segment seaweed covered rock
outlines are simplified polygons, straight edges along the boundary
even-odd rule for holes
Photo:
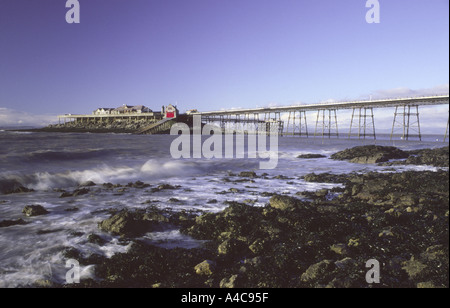
[[[6,195],[10,194],[23,193],[33,192],[33,190],[23,186],[21,183],[15,180],[0,180],[0,194],[4,194]]]
[[[426,149],[407,152],[411,155],[406,161],[405,164],[418,165],[429,165],[437,167],[449,167],[449,147],[434,149]]]
[[[18,219],[16,220],[4,220],[0,221],[0,228],[4,228],[17,225],[24,225],[28,223],[22,219]]]
[[[106,232],[123,237],[128,237],[139,236],[153,230],[156,225],[163,220],[158,216],[157,216],[159,220],[154,220],[154,215],[150,215],[147,213],[140,211],[136,211],[132,212],[127,210],[123,210],[113,215],[109,218],[103,221],[98,224],[99,229]]]
[[[26,206],[22,211],[22,213],[29,217],[45,215],[49,213],[48,212],[43,206],[39,205],[28,205],[30,206]]]
[[[399,149],[395,147],[378,146],[374,145],[370,145],[368,146],[362,146],[356,147],[339,152],[332,155],[331,154],[331,158],[335,160],[347,160],[353,163],[368,164],[374,164],[379,163],[386,162],[393,159],[405,159],[409,157],[408,153]]]
[[[274,195],[270,200],[270,206],[273,208],[281,210],[289,210],[294,209],[302,204],[303,203],[299,200],[295,198],[289,196],[281,195]]]
[[[297,158],[302,159],[313,159],[326,158],[326,156],[325,155],[317,154],[300,154],[302,155],[298,155]]]

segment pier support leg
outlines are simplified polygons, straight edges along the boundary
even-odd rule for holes
[[[412,138],[418,138],[421,142],[422,138],[420,125],[419,112],[419,105],[407,105],[403,106],[397,106],[395,110],[393,124],[390,139],[393,140],[396,130],[402,130],[401,139],[404,140],[409,140]]]
[[[349,134],[349,139],[354,136],[353,131],[357,117],[358,127],[358,131],[356,135],[359,139],[366,139],[367,137],[371,137],[376,141],[375,121],[374,120],[373,107],[362,107],[358,108],[353,108]]]
[[[285,131],[288,136],[290,133],[291,127],[292,129],[292,136],[304,136],[308,137],[308,132],[306,116],[306,111],[291,111],[289,114],[286,130]],[[297,117],[297,112],[298,112],[298,116]]]
[[[318,111],[315,132],[314,136],[316,137],[320,135],[323,139],[327,135],[329,139],[331,136],[335,136],[339,138],[338,124],[337,115],[337,109],[331,109],[327,110],[323,109]],[[328,112],[328,117],[327,115]]]

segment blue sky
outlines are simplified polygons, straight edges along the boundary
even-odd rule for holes
[[[45,123],[47,116],[68,113],[78,114],[90,113],[98,107],[116,107],[123,104],[144,105],[157,110],[163,105],[176,102],[182,111],[193,108],[204,110],[322,102],[328,100],[358,99],[373,96],[397,96],[427,93],[448,93],[449,75],[449,0],[379,0],[381,7],[381,23],[369,25],[365,19],[367,9],[365,0],[81,0],[81,24],[66,24],[65,0],[0,0],[0,114],[0,125],[16,120],[14,116],[22,113]]]

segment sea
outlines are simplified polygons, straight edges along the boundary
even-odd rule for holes
[[[4,195],[0,190],[0,221],[24,219],[28,224],[0,228],[0,286],[9,288],[34,286],[39,281],[48,281],[59,284],[65,283],[67,270],[63,251],[69,247],[77,249],[85,256],[97,254],[107,257],[128,251],[131,244],[98,229],[98,223],[109,217],[111,210],[132,209],[144,209],[150,206],[174,211],[219,212],[227,207],[227,201],[249,202],[254,206],[265,206],[270,199],[265,192],[295,196],[297,192],[312,191],[339,186],[335,184],[307,183],[301,177],[309,173],[342,173],[375,171],[380,172],[399,172],[407,170],[437,170],[429,166],[392,166],[362,165],[328,159],[333,153],[355,146],[373,144],[395,146],[404,150],[444,147],[449,144],[442,142],[444,136],[425,136],[423,141],[390,141],[388,136],[379,136],[377,141],[371,140],[286,137],[278,137],[277,168],[268,170],[259,169],[262,158],[247,157],[241,158],[173,158],[170,149],[177,136],[163,135],[142,136],[125,134],[50,133],[0,130],[0,188],[18,182],[34,192]],[[176,228],[145,234],[140,240],[169,249],[176,247],[193,248],[201,246],[202,242],[181,234]],[[88,180],[95,183],[88,194],[69,198],[60,198],[63,191],[72,192]],[[28,205],[40,205],[49,211],[48,215],[25,217],[21,210]],[[119,187],[107,190],[102,184],[107,183],[126,185],[138,181],[150,184],[148,188]],[[95,265],[84,265],[81,269],[81,278],[95,278]],[[88,242],[89,234],[97,234],[107,241],[102,247]],[[242,183],[239,173],[244,171],[254,171],[259,177]],[[297,159],[300,154],[322,154],[327,158],[313,159]],[[150,188],[169,183],[178,189],[155,191]],[[271,142],[267,139],[267,151]]]

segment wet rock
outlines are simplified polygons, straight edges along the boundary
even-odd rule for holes
[[[242,241],[232,238],[227,240],[226,240],[218,246],[218,254],[221,255],[225,256],[232,257],[245,254],[247,251],[247,245]]]
[[[319,154],[300,154],[302,155],[298,155],[297,158],[304,159],[313,159],[326,158],[327,156]]]
[[[103,239],[103,238],[96,234],[92,234],[88,235],[88,242],[94,244],[101,246],[103,246],[107,241]]]
[[[339,152],[332,155],[330,159],[339,160],[347,160],[353,163],[368,164],[374,164],[379,163],[386,162],[393,159],[404,159],[409,157],[408,153],[394,147],[388,147],[382,146],[371,145],[365,146],[356,147]]]
[[[213,274],[217,265],[216,262],[210,260],[206,260],[201,263],[195,266],[195,268],[196,274],[204,276],[209,276]]]
[[[333,272],[336,267],[336,266],[333,261],[327,260],[325,260],[318,263],[311,265],[301,277],[301,281],[306,282],[318,281],[323,280],[324,277],[329,276]]]
[[[429,281],[427,282],[422,282],[417,284],[417,288],[420,289],[432,289],[439,288],[433,283],[435,282]]]
[[[16,220],[4,220],[0,221],[0,228],[4,228],[17,225],[24,225],[28,223],[22,219],[18,219]]]
[[[220,283],[220,288],[229,289],[236,288],[236,283],[239,277],[238,275],[232,275],[232,276],[228,278],[224,278]]]
[[[449,167],[449,146],[437,149],[427,149],[419,150],[408,152],[411,156],[405,161],[405,164],[420,165],[429,165],[437,167]]]
[[[90,191],[89,189],[85,188],[80,188],[82,189],[77,189],[70,193],[71,192],[63,192],[60,196],[60,198],[64,198],[75,197],[85,195],[89,193]]]
[[[24,193],[33,192],[34,190],[26,188],[19,182],[15,180],[0,180],[0,193],[7,195],[8,194]]]
[[[28,205],[30,206],[26,206],[22,211],[22,213],[29,217],[45,215],[49,213],[48,212],[43,206],[39,205]]]
[[[150,231],[153,226],[152,222],[144,219],[143,214],[135,212],[131,212],[124,210],[103,221],[98,224],[98,226],[102,231],[110,233],[114,235],[118,235],[122,237],[127,237],[138,236]]]
[[[92,181],[87,181],[82,183],[78,186],[81,187],[90,187],[97,186],[95,185],[97,184]]]
[[[274,195],[270,200],[269,202],[271,207],[276,209],[283,210],[289,210],[297,208],[298,206],[302,204],[301,201],[295,198],[287,196],[281,195]]]
[[[330,249],[331,251],[339,255],[347,255],[348,253],[348,249],[346,245],[344,244],[335,244],[330,247]]]
[[[252,178],[256,178],[257,176],[257,174],[255,172],[251,171],[247,171],[245,172],[241,172],[239,173],[239,177]]]

